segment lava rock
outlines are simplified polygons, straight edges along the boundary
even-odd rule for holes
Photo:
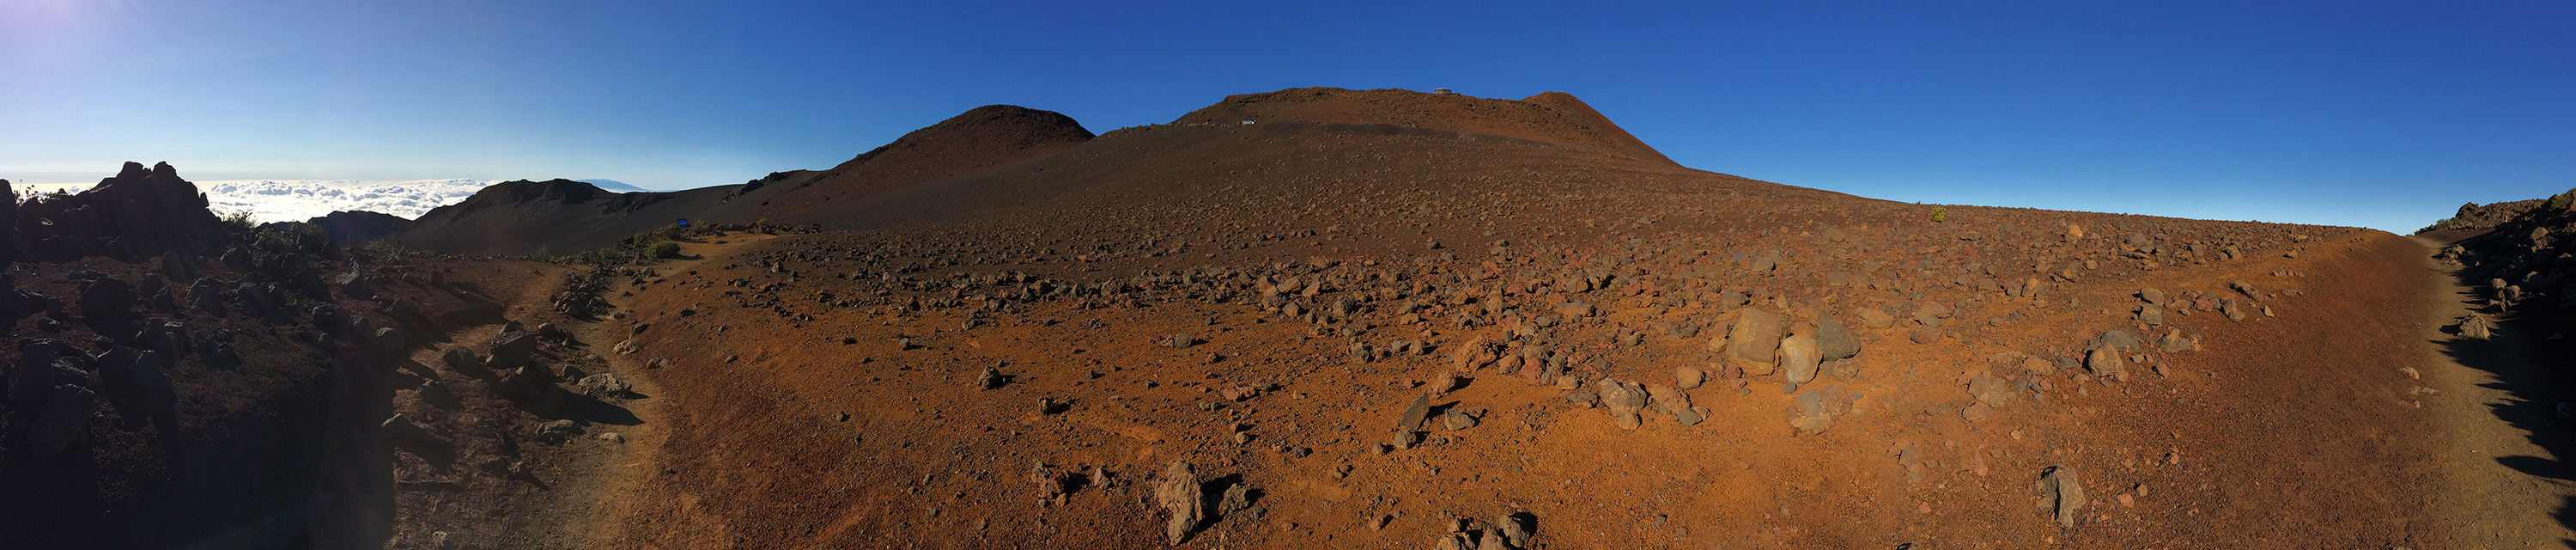
[[[1817,340],[1811,335],[1799,334],[1783,339],[1780,343],[1778,353],[1781,368],[1787,376],[1789,382],[1795,384],[1803,384],[1814,379],[1820,366],[1820,352]]]
[[[1641,426],[1639,414],[1647,403],[1649,396],[1641,386],[1634,382],[1624,382],[1606,379],[1595,382],[1595,387],[1604,404],[1608,407],[1617,425],[1622,429],[1633,430]]]
[[[1166,533],[1169,542],[1176,545],[1186,540],[1190,533],[1195,530],[1204,518],[1202,507],[1202,490],[1200,481],[1190,465],[1184,461],[1175,461],[1169,465],[1157,482],[1155,495],[1156,501],[1168,514]]]
[[[1856,356],[1860,350],[1859,342],[1851,336],[1840,320],[1827,316],[1818,321],[1814,338],[1819,351],[1821,360],[1828,361],[1848,359]]]
[[[586,394],[596,397],[612,397],[625,396],[631,394],[631,385],[623,379],[612,373],[598,373],[583,378],[578,382]]]
[[[1399,428],[1408,431],[1421,431],[1426,423],[1429,409],[1430,394],[1421,394],[1409,403],[1399,417]]]
[[[2085,362],[2086,369],[2095,377],[2126,381],[2126,360],[2117,349],[2109,347],[2103,347],[2092,350],[2088,355]]]
[[[2052,505],[2055,518],[2061,525],[2061,529],[2071,529],[2076,521],[2078,511],[2088,503],[2076,472],[2070,467],[2061,465],[2048,468],[2042,473],[2040,481],[2043,499]]]
[[[1778,363],[1778,349],[1784,327],[1785,317],[1759,308],[1744,309],[1734,324],[1726,340],[1727,357],[1753,375],[1769,375]]]

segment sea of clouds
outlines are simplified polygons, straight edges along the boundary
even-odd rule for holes
[[[241,180],[192,182],[207,196],[211,210],[220,215],[247,212],[258,222],[301,221],[343,210],[365,210],[414,219],[434,208],[459,202],[496,181],[450,179],[446,180]],[[21,193],[80,192],[93,184],[38,184],[18,186]]]

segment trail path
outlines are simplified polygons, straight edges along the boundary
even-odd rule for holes
[[[2444,478],[2436,517],[2458,549],[2576,548],[2576,531],[2571,531],[2568,519],[2576,519],[2576,491],[2558,457],[2543,444],[2564,440],[2567,434],[2551,425],[2553,403],[2536,396],[2540,383],[2529,335],[2502,330],[2492,339],[2480,340],[2449,333],[2444,328],[2476,310],[2480,301],[2474,289],[2462,285],[2453,271],[2431,260],[2430,253],[2450,243],[2422,237],[2409,237],[2428,248],[2425,266],[2435,283],[2421,334],[2428,340],[2422,384],[2440,393],[2418,398],[2447,441],[2440,442]]]
[[[652,474],[666,467],[662,457],[670,436],[667,395],[647,372],[650,355],[616,353],[615,346],[629,338],[630,319],[604,319],[599,322],[569,324],[575,339],[586,343],[607,362],[611,371],[628,382],[634,393],[646,397],[622,402],[643,422],[639,425],[616,427],[619,434],[627,439],[617,453],[604,457],[605,462],[590,466],[595,505],[577,520],[589,526],[585,547],[611,547],[636,536],[625,531],[637,523],[630,519],[655,508],[645,505],[645,488],[659,477]],[[777,237],[738,231],[723,237],[683,244],[682,258],[646,266],[664,276],[692,269],[705,261],[728,256],[744,245]],[[608,291],[612,297],[633,288],[622,281]],[[613,308],[623,308],[623,300],[612,299]]]

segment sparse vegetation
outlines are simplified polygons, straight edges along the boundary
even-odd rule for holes
[[[1931,218],[1933,222],[1940,223],[1946,222],[1946,213],[1944,208],[1940,207],[1934,207],[1931,212]]]
[[[253,220],[251,211],[238,211],[222,215],[220,219],[228,227],[233,234],[247,234],[257,229],[257,225]]]

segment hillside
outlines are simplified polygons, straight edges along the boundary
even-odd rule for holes
[[[335,467],[329,482],[283,490],[339,505],[264,532],[400,548],[643,547],[1449,548],[2487,547],[2576,536],[2549,515],[2565,430],[2547,422],[2564,383],[2521,365],[2560,348],[2564,252],[2571,210],[2546,202],[2503,221],[2434,255],[2421,241],[2364,229],[1883,201],[1676,166],[1568,96],[1509,101],[1406,92],[1311,89],[1233,97],[1171,123],[1094,135],[1058,114],[999,105],[969,111],[824,171],[782,171],[742,185],[669,193],[613,193],[569,180],[498,183],[387,238],[402,247],[457,254],[570,254],[685,219],[775,222],[757,229],[702,223],[671,240],[669,258],[597,267],[456,256],[320,257],[253,253],[288,232],[175,242],[177,253],[136,257],[96,236],[73,263],[38,259],[19,280],[92,318],[85,280],[200,267],[220,272],[193,285],[259,315],[154,303],[155,312],[272,352],[242,371],[173,362],[204,399],[219,387],[251,388],[220,415],[284,414],[331,433],[329,451],[229,454]],[[43,539],[38,548],[181,539],[278,507],[272,499],[141,539],[112,539],[122,508],[21,506],[0,532],[29,534],[48,521],[82,521],[84,536]],[[38,463],[16,442],[0,458],[0,483],[48,503],[83,487],[42,482],[89,456],[139,457],[143,431],[98,422],[95,439]],[[136,166],[122,188],[185,204],[184,181]],[[32,309],[19,330],[113,343],[120,332],[71,330]],[[78,199],[22,209],[16,227],[60,227]],[[357,328],[387,323],[415,336],[396,342]],[[206,432],[269,437],[266,427]]]
[[[1319,124],[1382,124],[1445,131],[1492,135],[1576,147],[1635,160],[1671,164],[1668,158],[1634,137],[1574,96],[1561,92],[1546,92],[1516,101],[1475,97],[1459,94],[1430,94],[1401,90],[1349,90],[1337,88],[1297,88],[1266,93],[1228,96],[1225,100],[1182,116],[1175,124],[1239,124],[1247,119],[1257,123],[1300,122]]]
[[[812,208],[865,199],[992,168],[1007,166],[1062,152],[1095,136],[1072,119],[1057,113],[1007,105],[987,105],[912,132],[827,170],[798,173],[744,194],[760,204],[757,215],[777,219],[811,219],[803,214]]]
[[[733,199],[741,186],[721,186],[673,192],[613,193],[583,182],[558,179],[540,182],[522,180],[492,184],[457,204],[435,208],[384,240],[395,244],[433,252],[476,255],[528,255],[546,252],[565,254],[612,245],[629,236],[700,215]]]
[[[1648,546],[1709,537],[1747,547],[1863,547],[2010,539],[2094,547],[2175,544],[2236,547],[2424,545],[2450,539],[2452,497],[2425,490],[2444,474],[2425,463],[2378,457],[2430,455],[2442,432],[2412,412],[2429,399],[2402,369],[2431,354],[2403,297],[2428,295],[2414,244],[2369,230],[1975,207],[1899,204],[1724,175],[1568,144],[1558,134],[1478,132],[1456,122],[1272,120],[1253,124],[1176,124],[1119,130],[1044,156],[914,185],[815,203],[779,219],[826,230],[786,235],[705,234],[684,243],[684,259],[614,287],[620,320],[600,323],[610,371],[658,387],[618,433],[650,446],[576,442],[567,447],[665,466],[660,475],[604,489],[618,509],[593,516],[613,546],[832,545],[887,538],[1066,547],[1166,547],[1168,512],[1148,507],[1171,462],[1190,463],[1206,499],[1182,544],[1269,547],[1409,546],[1512,529],[1534,531],[1516,547]],[[2090,492],[2090,501],[2036,488],[2042,479]],[[808,177],[784,172],[748,194]],[[489,542],[530,535],[482,531]]]

